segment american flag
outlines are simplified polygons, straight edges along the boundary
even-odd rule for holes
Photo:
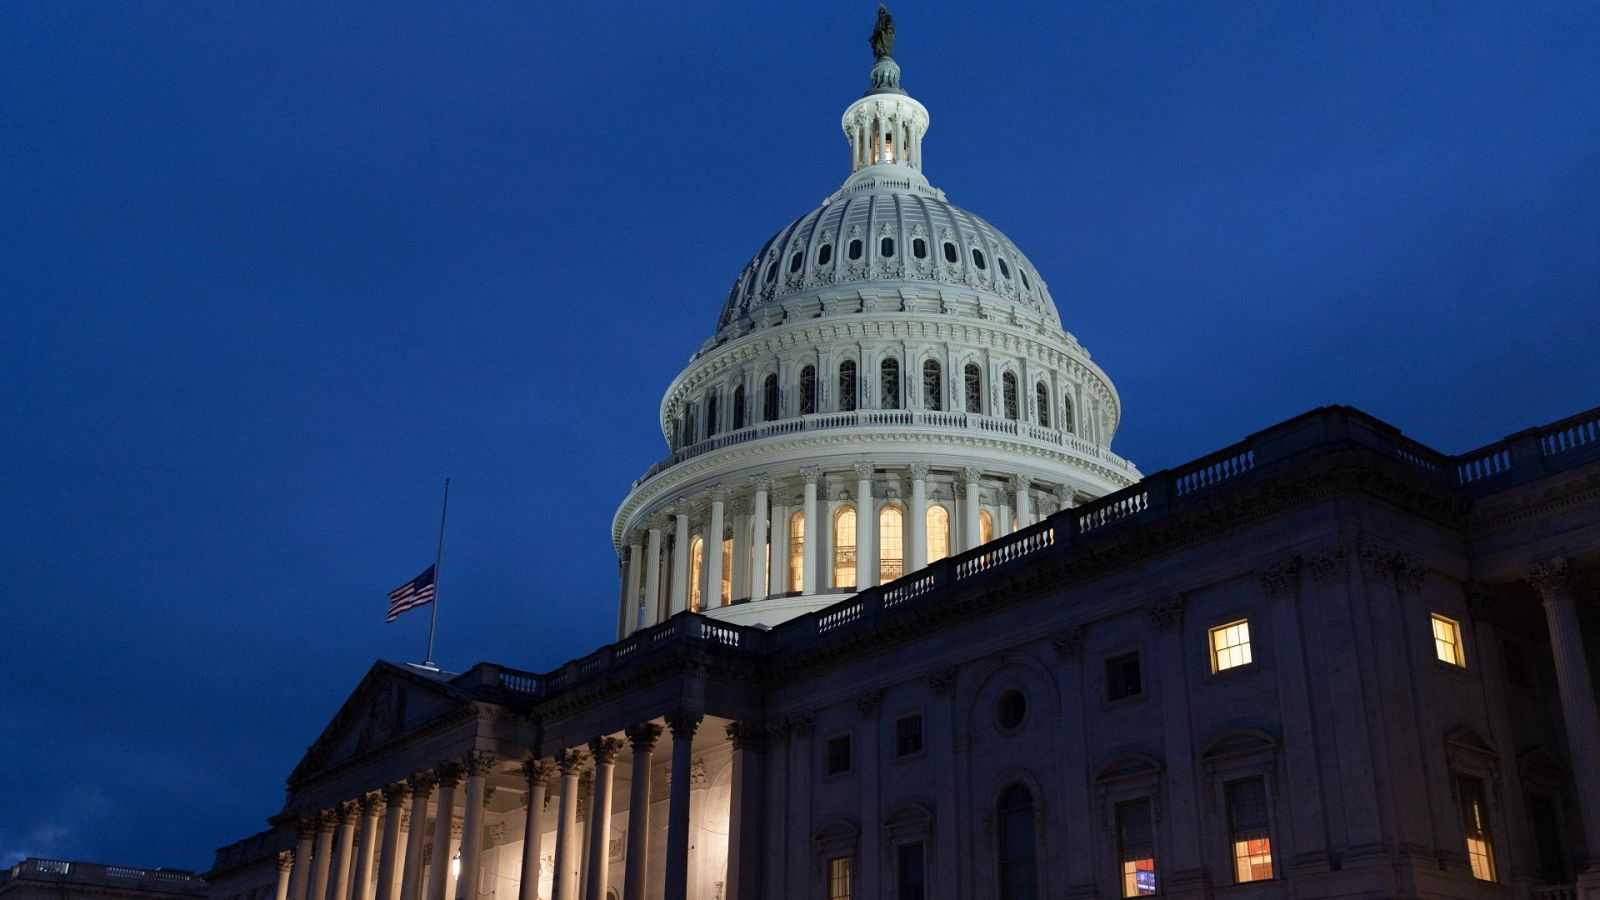
[[[389,593],[389,606],[386,622],[393,622],[402,613],[434,601],[435,595],[435,566],[430,565],[426,570],[410,581]]]

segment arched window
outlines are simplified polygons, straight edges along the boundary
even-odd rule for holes
[[[839,364],[838,373],[838,387],[839,399],[838,408],[843,411],[855,410],[857,406],[857,374],[855,361],[847,360]]]
[[[861,258],[863,247],[863,242],[859,239],[852,239],[848,245],[848,257],[852,260],[857,260]]]
[[[722,562],[722,571],[720,575],[720,606],[728,606],[732,600],[733,541],[730,537],[723,540]]]
[[[889,237],[883,237],[880,242],[880,255],[885,258],[893,258],[895,251],[895,246],[893,238]]]
[[[1005,418],[1016,421],[1019,417],[1017,381],[1015,375],[1008,371],[1003,374],[1002,382],[1004,414]]]
[[[766,376],[763,387],[763,421],[771,421],[778,418],[779,395],[777,375],[773,373]]]
[[[880,408],[887,409],[901,409],[900,372],[899,361],[891,357],[883,360],[880,365]]]
[[[697,612],[702,609],[703,604],[702,600],[704,549],[704,540],[697,535],[690,543],[689,610],[693,612]]]
[[[973,262],[979,270],[985,270],[987,267],[986,259],[984,254],[979,248],[973,248],[972,253]],[[774,262],[774,267],[777,265]]]
[[[1036,900],[1037,893],[1036,843],[1032,793],[1022,784],[1014,784],[1002,791],[997,805],[996,832],[997,837],[999,897],[1003,900]]]
[[[805,520],[803,511],[797,511],[790,517],[789,526],[789,592],[797,592],[803,591],[805,529]]]
[[[946,241],[943,245],[943,251],[946,262],[952,264],[957,263],[959,258],[956,246],[953,242]]]
[[[718,393],[714,390],[708,393],[706,400],[706,413],[705,434],[708,439],[718,432]]]
[[[904,570],[903,515],[899,507],[887,504],[881,510],[879,516],[879,549],[880,583],[886,583],[902,577]]]
[[[919,237],[913,239],[913,252],[915,257],[919,259],[927,258],[927,244],[925,239]]]
[[[1063,404],[1062,430],[1070,434],[1076,433],[1073,401],[1069,395],[1063,395]]]
[[[942,369],[938,360],[926,360],[923,367],[923,407],[930,410],[942,410]]]
[[[926,549],[927,555],[926,564],[931,564],[950,555],[950,512],[942,505],[934,504],[927,508],[925,519],[926,529]]]
[[[789,272],[794,273],[799,271],[803,263],[803,251],[797,249],[791,256],[789,268]]]
[[[980,510],[979,515],[979,540],[980,544],[986,544],[994,539],[994,524],[992,514],[987,510]]]
[[[834,518],[834,574],[833,582],[835,587],[854,587],[857,582],[856,571],[856,514],[853,507],[847,505],[839,508]]]
[[[970,363],[965,366],[964,373],[964,386],[965,412],[975,414],[982,412],[981,369],[976,363]]]
[[[1044,382],[1039,382],[1036,386],[1036,401],[1038,408],[1038,414],[1039,424],[1044,427],[1050,427],[1050,395]]]
[[[778,261],[775,258],[768,267],[765,277],[765,281],[769,283],[773,282],[776,277],[779,265]]]
[[[998,256],[996,260],[999,269],[1002,275],[1005,279],[1009,280],[1011,276],[1008,265],[1005,259]]]
[[[821,266],[827,265],[831,260],[831,244],[824,244],[818,249],[817,264]]]
[[[816,413],[816,370],[814,366],[808,365],[802,368],[800,376],[800,414],[807,415]]]
[[[746,407],[744,386],[740,384],[735,388],[733,396],[733,429],[738,430],[746,425]]]

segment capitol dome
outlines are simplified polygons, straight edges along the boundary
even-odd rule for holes
[[[776,624],[1032,525],[1043,516],[1125,487],[1142,476],[1109,448],[1122,411],[1112,382],[1063,325],[1044,278],[1012,241],[980,217],[951,203],[922,173],[928,110],[901,88],[899,66],[884,50],[871,70],[869,91],[846,108],[842,120],[851,169],[839,191],[771,237],[736,276],[711,335],[665,392],[659,421],[669,452],[636,482],[614,518],[613,539],[624,567],[618,638],[687,610],[742,624]]]

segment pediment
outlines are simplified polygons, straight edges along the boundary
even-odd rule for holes
[[[469,705],[473,700],[464,690],[440,678],[435,678],[389,662],[378,661],[368,672],[311,746],[288,778],[289,784],[299,783],[390,742],[424,724]]]

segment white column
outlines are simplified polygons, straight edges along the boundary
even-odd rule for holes
[[[768,524],[768,498],[772,480],[763,474],[753,479],[755,490],[751,524],[752,542],[750,558],[750,586],[749,595],[752,601],[766,599],[768,560],[767,549],[769,545]]]
[[[543,831],[542,820],[548,782],[556,770],[551,763],[531,758],[523,762],[522,771],[528,782],[528,791],[525,796],[526,810],[518,900],[539,900],[538,887],[540,881],[541,847]]]
[[[325,810],[318,817],[313,863],[310,900],[327,900],[330,874],[334,832],[337,822],[337,813],[332,810]]]
[[[629,560],[626,589],[627,593],[624,609],[625,624],[623,634],[619,635],[619,639],[638,628],[638,608],[644,562],[642,545],[636,538],[629,546]]]
[[[787,575],[789,564],[789,520],[792,510],[780,503],[771,503],[769,507],[769,516],[771,524],[770,541],[771,551],[767,595],[771,597],[786,593],[790,590]]]
[[[733,499],[730,504],[732,545],[732,563],[730,567],[730,601],[748,597],[750,565],[750,501],[742,497]]]
[[[653,625],[661,620],[661,595],[660,591],[661,557],[661,530],[658,523],[652,523],[647,532],[647,546],[644,562],[645,571],[644,616],[646,625]]]
[[[402,872],[400,842],[400,827],[406,799],[410,796],[410,786],[403,781],[386,787],[382,793],[385,810],[382,845],[380,851],[378,880],[373,900],[396,900],[399,877]]]
[[[723,486],[717,485],[710,490],[709,495],[711,503],[704,554],[703,573],[705,584],[701,591],[706,608],[713,608],[721,605],[721,578],[723,559],[724,506],[727,494]]]
[[[290,882],[295,856],[292,851],[279,851],[276,858],[277,873],[274,896],[276,900],[288,900]]]
[[[908,573],[919,569],[927,565],[927,523],[926,478],[929,467],[924,463],[913,463],[910,467],[912,483],[910,508],[908,512],[909,521],[910,543],[906,556],[904,571]]]
[[[422,877],[424,863],[423,854],[426,837],[427,814],[429,797],[434,787],[436,777],[430,771],[412,776],[410,784],[412,802],[400,895],[401,900],[419,900],[423,894]]]
[[[356,852],[352,900],[373,900],[373,867],[377,842],[377,824],[383,805],[383,796],[376,792],[368,792],[361,799],[361,817],[359,845]]]
[[[336,811],[338,834],[338,863],[331,886],[333,900],[349,900],[349,890],[354,850],[355,830],[360,818],[360,804],[354,801],[348,801],[340,804]]]
[[[818,518],[817,485],[821,478],[820,467],[802,467],[801,472],[804,479],[803,498],[802,575],[801,582],[803,595],[814,595],[817,590],[817,550],[820,533]]]
[[[623,746],[623,741],[612,736],[592,740],[590,747],[595,763],[594,791],[590,806],[589,821],[590,834],[585,896],[586,900],[605,900],[609,879],[609,837],[612,813],[612,792],[615,761]]]
[[[673,737],[663,900],[688,900],[688,863],[689,859],[692,738],[702,719],[701,714],[678,710],[667,718]]]
[[[433,843],[427,882],[427,900],[446,900],[451,868],[451,846],[453,834],[455,793],[462,773],[460,763],[450,762],[439,766],[436,771],[438,783],[434,822]]]
[[[962,506],[963,523],[962,550],[970,550],[980,545],[981,539],[980,514],[981,505],[980,488],[981,471],[976,467],[965,467],[962,472],[964,488],[964,500]]]
[[[662,731],[661,726],[653,723],[642,723],[630,729],[627,733],[633,753],[624,880],[623,900],[646,900],[647,894],[648,853],[650,826],[651,771],[653,748]]]
[[[465,760],[466,771],[464,812],[460,853],[460,873],[457,879],[455,894],[457,900],[476,900],[481,859],[486,780],[492,769],[494,758],[491,753],[476,750],[469,753]]]
[[[670,613],[676,614],[687,609],[688,549],[689,540],[687,506],[685,500],[681,498],[675,504],[674,523],[673,569],[670,600],[671,604]]]
[[[588,754],[580,748],[559,753],[555,759],[562,775],[562,785],[554,860],[555,867],[552,900],[578,900],[578,872],[577,867],[579,835],[577,821],[577,800],[579,779]]]
[[[854,463],[853,468],[857,477],[856,590],[863,590],[878,584],[877,547],[876,535],[877,513],[872,491],[873,464],[869,462]]]
[[[1012,483],[1015,494],[1015,514],[1019,530],[1032,524],[1031,493],[1031,480],[1025,476],[1019,474],[1013,476]]]
[[[294,856],[294,865],[291,877],[290,894],[293,900],[308,900],[314,840],[318,821],[315,817],[303,817],[298,824],[298,839]]]
[[[1545,609],[1557,682],[1572,762],[1573,775],[1589,863],[1583,877],[1586,882],[1593,879],[1600,888],[1600,717],[1586,656],[1571,583],[1570,561],[1562,556],[1530,568],[1527,578],[1540,594]]]

